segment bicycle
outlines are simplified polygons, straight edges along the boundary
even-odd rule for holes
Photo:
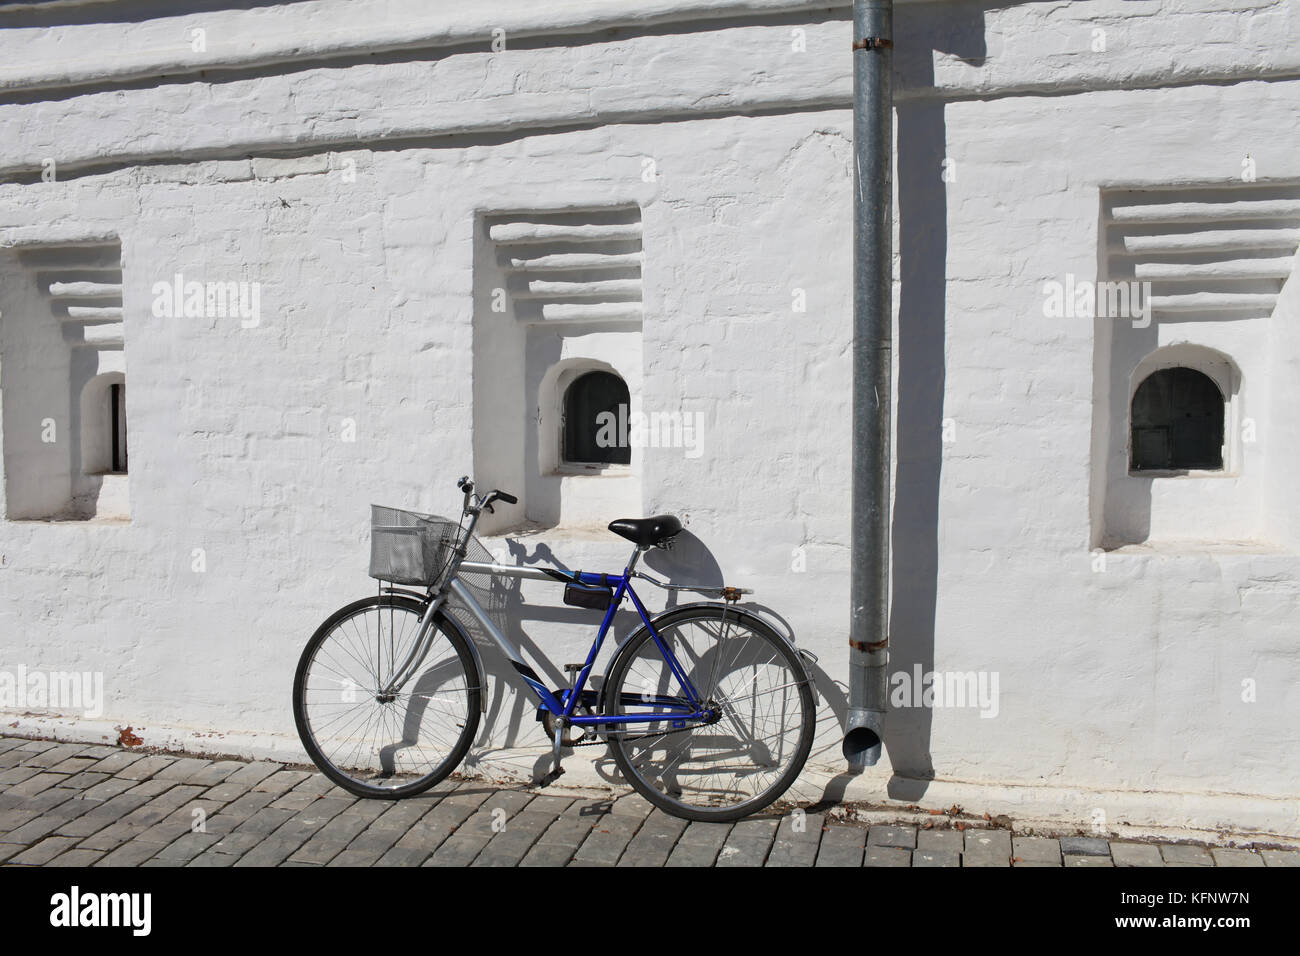
[[[816,660],[738,602],[749,589],[665,583],[638,569],[640,557],[653,548],[669,549],[683,525],[670,515],[612,521],[608,528],[635,547],[621,574],[496,564],[473,535],[482,512],[518,499],[500,490],[475,495],[474,482],[464,477],[461,521],[372,505],[370,575],[380,581],[379,593],[342,607],[319,627],[304,649],[294,679],[293,702],[298,733],[313,762],[334,783],[360,797],[396,799],[420,793],[447,777],[470,751],[485,704],[482,666],[473,641],[450,608],[466,610],[499,647],[539,701],[537,716],[552,743],[553,766],[544,783],[561,774],[562,749],[605,744],[627,782],[659,809],[690,820],[730,822],[767,807],[787,790],[801,771],[812,746],[816,715],[808,665]],[[575,677],[570,687],[549,688],[479,603],[464,575],[547,580],[565,584],[564,603],[605,612],[585,661],[564,670]],[[594,664],[617,611],[629,598],[642,624],[616,651],[599,688],[588,686]],[[635,579],[669,591],[692,591],[715,599],[684,604],[652,617],[632,586]]]

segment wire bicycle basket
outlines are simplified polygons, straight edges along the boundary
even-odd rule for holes
[[[462,530],[460,524],[443,517],[372,505],[370,577],[396,584],[433,587],[440,583],[455,551]]]

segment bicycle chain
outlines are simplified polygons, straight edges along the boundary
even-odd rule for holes
[[[661,737],[688,732],[701,727],[709,726],[709,723],[701,723],[696,725],[657,733],[651,733],[632,736],[620,736],[616,739],[629,741],[654,737]],[[564,745],[570,748],[604,745],[614,740],[614,735],[610,734],[603,739],[587,741],[581,741]]]

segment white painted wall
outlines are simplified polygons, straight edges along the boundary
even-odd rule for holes
[[[644,408],[704,413],[703,455],[647,448],[637,464],[641,511],[680,513],[692,537],[656,565],[668,574],[745,585],[820,658],[823,724],[803,796],[836,771],[847,665],[851,151],[847,4],[657,1],[627,13],[623,4],[466,6],[377,20],[322,0],[266,11],[308,51],[407,50],[325,67],[269,44],[262,56],[280,68],[199,78],[209,59],[242,66],[260,14],[231,11],[125,25],[23,26],[33,14],[0,15],[0,178],[0,245],[120,237],[130,431],[130,522],[4,522],[0,527],[0,666],[104,672],[107,722],[133,725],[150,743],[193,731],[191,745],[296,752],[288,692],[297,655],[316,624],[338,605],[369,592],[367,522],[370,502],[445,513],[458,505],[453,481],[481,461],[493,440],[474,431],[492,382],[475,376],[478,226],[485,211],[639,205],[645,254],[639,392]],[[875,798],[997,800],[1085,820],[1097,806],[1113,818],[1296,833],[1298,532],[1287,477],[1295,471],[1295,282],[1271,317],[1205,340],[1242,364],[1245,402],[1263,430],[1242,459],[1243,475],[1265,474],[1243,507],[1260,546],[1217,547],[1216,540],[1093,554],[1100,462],[1111,446],[1093,417],[1112,344],[1093,318],[1044,319],[1043,282],[1097,274],[1101,189],[1234,182],[1249,152],[1263,181],[1300,180],[1300,26],[1289,3],[1209,1],[1178,5],[1093,0],[1070,4],[899,3],[896,475],[891,669],[996,672],[999,710],[904,708],[889,715],[886,762],[854,781],[850,792]],[[34,406],[23,386],[33,298],[11,256],[0,279],[0,375],[7,487],[26,480]],[[496,669],[480,767],[520,775],[547,766],[531,703]],[[179,273],[192,280],[260,282],[261,320],[155,317],[152,286]],[[571,568],[621,567],[626,543],[579,523],[488,545],[532,561],[551,552]],[[587,612],[551,607],[559,592],[529,585],[521,621],[557,665],[580,658]],[[529,41],[499,54],[488,49],[494,13]],[[191,73],[183,82],[116,84],[163,65]],[[188,57],[187,29],[209,23],[209,57]],[[56,159],[59,181],[41,182],[42,158]],[[1107,30],[1106,53],[1090,50],[1096,28]],[[1161,344],[1189,334],[1158,329]]]

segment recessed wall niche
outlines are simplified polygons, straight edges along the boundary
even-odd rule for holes
[[[123,520],[129,517],[127,403],[120,243],[100,240],[10,249],[0,259],[0,398],[3,402],[4,516],[11,520]]]
[[[642,241],[640,208],[631,204],[592,208],[484,213],[476,222],[474,334],[474,473],[485,483],[519,493],[522,506],[497,514],[484,530],[492,533],[523,522],[536,527],[593,527],[641,510],[640,450],[632,447],[628,456],[606,456],[614,460],[574,461],[566,451],[566,395],[583,374],[598,373],[618,379],[626,389],[630,406],[638,408],[642,389]]]
[[[1281,367],[1297,320],[1297,289],[1293,275],[1300,236],[1300,185],[1283,183],[1215,185],[1102,190],[1095,314],[1091,522],[1091,546],[1109,549],[1139,546],[1164,550],[1271,549],[1296,545],[1276,516],[1292,509],[1278,496],[1291,466],[1286,370]]]

